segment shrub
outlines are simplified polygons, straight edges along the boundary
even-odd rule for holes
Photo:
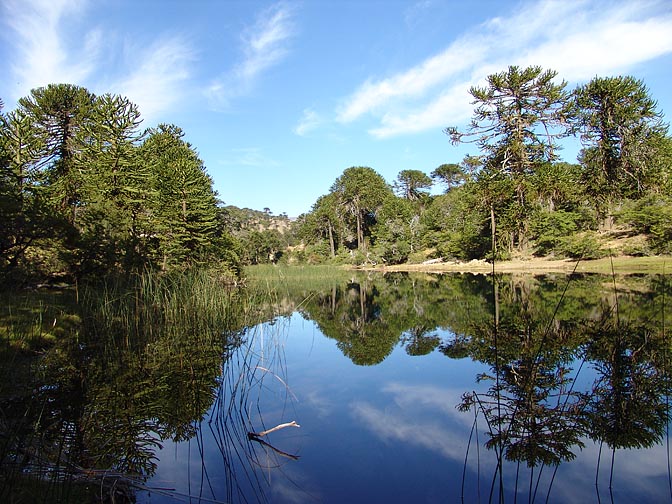
[[[579,228],[579,222],[583,219],[581,215],[575,212],[570,212],[562,210],[551,212],[539,212],[533,218],[530,224],[532,235],[536,246],[535,255],[544,256],[553,253],[559,253],[567,237],[575,233]]]
[[[598,259],[606,256],[609,252],[602,249],[595,232],[585,232],[583,233],[570,235],[561,239],[559,245],[559,252],[564,256],[575,259]]]

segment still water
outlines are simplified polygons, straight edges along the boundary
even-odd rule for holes
[[[264,284],[259,293],[231,293],[224,306],[244,310],[247,316],[209,316],[206,304],[185,307],[188,317],[178,324],[174,316],[150,323],[137,313],[128,319],[140,336],[115,338],[113,344],[93,345],[103,337],[80,337],[76,346],[47,360],[34,390],[1,394],[4,436],[2,497],[32,495],[8,477],[32,472],[57,498],[48,501],[79,501],[78,484],[86,482],[84,495],[145,503],[192,502],[672,502],[669,431],[670,354],[666,322],[672,319],[666,276],[603,277],[595,275],[518,277],[506,276],[397,274],[364,276],[307,283],[287,280]],[[41,429],[46,433],[26,440],[21,437]],[[105,312],[105,320],[119,320],[121,316]],[[136,297],[129,306],[143,305]]]
[[[517,501],[554,502],[671,502],[667,421],[669,386],[663,348],[663,300],[654,280],[642,278],[616,286],[612,279],[592,277],[519,279],[499,278],[496,291],[486,277],[437,278],[421,279],[398,276],[355,281],[323,291],[301,291],[295,299],[284,299],[285,313],[247,330],[242,344],[225,366],[216,404],[197,426],[198,435],[186,442],[163,444],[156,473],[147,485],[175,490],[138,496],[141,502],[168,502],[178,494],[218,501],[323,502],[467,502]],[[300,427],[286,426],[259,439],[245,435],[295,421]],[[248,374],[241,388],[241,361]]]

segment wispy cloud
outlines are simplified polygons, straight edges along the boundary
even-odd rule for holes
[[[510,65],[538,65],[558,71],[560,78],[575,82],[587,80],[594,76],[624,72],[638,64],[672,52],[672,6],[666,1],[636,2],[607,2],[600,0],[563,1],[544,0],[525,3],[508,17],[493,18],[466,33],[444,50],[404,72],[377,80],[369,79],[344,100],[337,112],[337,120],[346,123],[371,115],[379,124],[368,131],[373,137],[384,138],[462,123],[470,114],[472,100],[468,93],[469,87],[483,83],[488,74],[504,70]]]
[[[169,110],[182,99],[185,93],[184,86],[190,80],[191,65],[196,55],[190,44],[182,37],[178,35],[157,40],[150,44],[147,48],[127,51],[129,60],[126,66],[132,70],[121,75],[113,82],[109,84],[109,90],[128,97],[132,101],[138,105],[143,118],[150,122],[159,117],[164,112]]]
[[[249,147],[245,148],[236,148],[229,151],[228,159],[220,160],[218,164],[222,166],[261,168],[269,168],[279,166],[279,163],[275,160],[266,156],[261,148],[255,147]]]
[[[190,77],[190,65],[196,54],[182,36],[167,36],[150,42],[144,47],[138,47],[138,43],[124,51],[118,44],[120,38],[99,28],[88,28],[91,24],[87,17],[89,7],[88,0],[7,0],[3,5],[4,22],[9,29],[6,39],[12,55],[10,64],[11,74],[5,80],[11,84],[11,98],[15,100],[28,94],[31,89],[54,83],[68,83],[84,86],[97,93],[112,92],[126,96],[138,105],[144,119],[152,120],[175,105],[184,94],[182,86]]]
[[[367,81],[350,97],[339,111],[337,119],[342,122],[348,122],[356,119],[362,115],[388,105],[392,101],[396,99],[407,99],[421,96],[433,88],[459,76],[472,65],[472,61],[483,59],[484,48],[470,44],[465,40],[459,40],[441,53],[428,59],[410,70],[377,82]]]
[[[293,9],[288,3],[278,3],[266,9],[260,13],[254,25],[245,30],[241,37],[242,49],[242,60],[231,70],[210,84],[206,91],[207,96],[216,108],[227,108],[231,99],[248,93],[260,77],[266,70],[282,61],[288,54],[288,42],[294,34]]]
[[[5,35],[6,42],[13,47],[15,56],[11,59],[10,66],[12,74],[12,98],[17,99],[24,95],[26,90],[52,83],[82,83],[92,74],[101,46],[100,32],[96,29],[85,31],[79,40],[68,46],[62,36],[63,24],[77,22],[85,13],[87,6],[87,0],[8,0],[3,3],[2,12],[6,26]]]
[[[297,125],[294,129],[294,132],[296,135],[303,136],[307,134],[312,131],[320,125],[322,121],[318,113],[313,110],[309,108],[303,111],[303,114]]]

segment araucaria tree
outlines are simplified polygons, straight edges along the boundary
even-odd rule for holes
[[[627,75],[626,77],[595,78],[575,91],[576,108],[578,112],[578,125],[583,145],[582,160],[584,167],[584,184],[601,217],[607,217],[611,205],[624,198],[636,198],[665,181],[658,172],[659,158],[665,155],[668,128],[643,82]]]
[[[353,226],[356,234],[356,241],[358,250],[366,253],[367,246],[365,237],[369,235],[369,231],[376,221],[376,214],[382,206],[386,198],[393,195],[392,191],[381,175],[369,167],[352,167],[345,170],[341,176],[335,181],[331,188],[331,192],[335,194],[340,208],[344,211],[343,217],[345,222]]]
[[[428,191],[433,185],[432,179],[426,174],[419,170],[402,170],[398,175],[394,187],[399,196],[412,201],[421,199],[424,196],[428,196]]]
[[[496,212],[503,226],[499,229],[507,234],[509,248],[526,246],[528,238],[528,218],[530,214],[530,189],[529,176],[533,174],[543,165],[557,160],[558,139],[569,134],[570,129],[571,109],[565,81],[555,82],[556,72],[535,66],[522,69],[516,66],[510,66],[507,71],[488,76],[486,87],[473,87],[470,91],[476,107],[470,124],[464,132],[450,126],[445,131],[454,143],[466,142],[475,143],[480,148],[484,166],[477,179],[478,184],[487,186],[488,197],[486,202],[491,214],[491,229],[494,247],[496,234]],[[516,197],[511,200],[499,192],[512,190]]]
[[[152,210],[153,229],[157,240],[162,268],[166,268],[171,264],[181,264],[198,262],[203,259],[212,243],[217,226],[217,213],[215,193],[212,189],[212,181],[206,173],[202,162],[189,144],[183,140],[184,133],[178,126],[161,124],[158,128],[149,130],[149,135],[141,150],[143,159],[154,173],[154,191],[155,203]]]
[[[137,106],[124,97],[108,94],[97,96],[83,88],[68,84],[58,84],[32,90],[30,95],[19,100],[17,108],[8,114],[0,114],[0,275],[4,280],[25,275],[84,277],[155,266],[165,269],[198,263],[206,258],[236,274],[239,265],[234,243],[218,223],[217,204],[212,182],[196,152],[183,138],[183,132],[176,126],[163,125],[143,133],[139,129],[141,119]]]

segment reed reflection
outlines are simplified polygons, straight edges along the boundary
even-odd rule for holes
[[[216,296],[205,290],[208,278],[142,276],[129,285],[126,281],[87,288],[80,302],[69,307],[85,315],[74,333],[37,356],[5,347],[2,351],[4,380],[0,385],[0,462],[0,495],[3,499],[51,502],[101,500],[134,503],[139,490],[178,496],[176,488],[148,486],[147,481],[156,473],[160,450],[166,442],[176,444],[199,438],[214,402],[218,403],[216,428],[222,428],[228,445],[236,444],[236,449],[224,451],[230,483],[253,474],[232,468],[253,463],[244,450],[254,453],[246,433],[252,430],[249,414],[250,386],[260,384],[259,371],[246,356],[241,361],[240,352],[248,346],[249,336],[245,329],[275,315],[266,303],[255,303],[250,311],[238,291],[219,290]]]

